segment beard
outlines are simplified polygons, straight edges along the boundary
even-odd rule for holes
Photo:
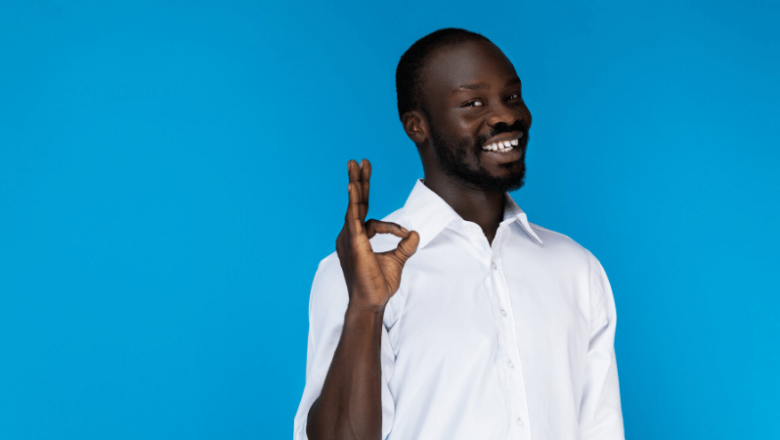
[[[528,141],[528,127],[522,127],[523,137],[517,148],[521,148],[522,154],[518,161],[500,165],[501,167],[514,170],[508,175],[501,177],[493,176],[481,163],[480,155],[485,141],[502,132],[518,130],[514,126],[510,129],[493,132],[479,138],[474,145],[463,145],[454,147],[439,137],[432,124],[429,123],[432,146],[437,160],[446,174],[466,183],[488,191],[501,193],[518,190],[524,185],[525,174],[526,170],[525,163],[525,153]],[[472,155],[476,162],[477,168],[473,169],[468,166],[466,160],[467,155]]]

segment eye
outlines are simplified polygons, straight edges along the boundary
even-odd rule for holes
[[[475,101],[470,101],[465,104],[464,106],[467,107],[478,107],[483,105],[483,103],[482,102],[478,100],[473,100]]]
[[[512,100],[515,99],[520,99],[521,97],[522,96],[518,93],[516,93],[511,95],[510,95],[508,99]]]

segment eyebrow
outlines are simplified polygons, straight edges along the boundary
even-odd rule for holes
[[[461,85],[452,91],[454,93],[464,89],[467,90],[480,90],[485,89],[489,87],[487,83],[483,82],[478,82],[480,83],[465,84]]]
[[[484,82],[477,82],[479,83],[464,84],[459,86],[451,92],[456,93],[462,90],[482,90],[487,88],[490,86]],[[521,84],[519,77],[513,77],[506,83],[505,87],[513,86]]]

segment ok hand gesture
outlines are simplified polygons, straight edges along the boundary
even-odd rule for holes
[[[403,266],[416,250],[419,242],[419,235],[413,231],[409,231],[397,224],[372,219],[365,221],[368,209],[369,183],[371,172],[371,163],[364,159],[359,166],[355,160],[348,161],[349,186],[348,184],[349,201],[344,225],[337,239],[336,248],[349,292],[350,306],[366,311],[381,312],[391,297],[399,288]],[[402,238],[396,249],[380,253],[373,252],[369,240],[377,233],[388,233]]]

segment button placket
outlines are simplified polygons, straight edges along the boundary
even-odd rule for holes
[[[514,367],[514,364],[510,358],[512,352],[511,343],[512,339],[510,333],[512,330],[508,324],[507,319],[501,319],[496,322],[499,339],[499,351],[503,356],[505,360],[503,371],[499,374],[504,385],[503,389],[508,405],[508,417],[518,413],[517,405],[515,404],[514,389],[511,371]],[[502,316],[506,318],[505,302],[501,294],[501,284],[499,268],[495,256],[495,249],[493,249],[493,254],[488,261],[488,288],[491,296],[498,309],[502,312]],[[511,439],[519,439],[516,427],[510,425],[511,435]]]
[[[511,310],[511,301],[505,277],[502,270],[501,259],[496,255],[498,249],[494,249],[493,256],[490,261],[493,293],[502,318],[498,323],[503,341],[503,350],[507,360],[504,375],[510,391],[507,396],[509,404],[509,416],[515,419],[515,423],[511,424],[513,433],[511,438],[524,439],[529,439],[529,429],[523,417],[527,417],[527,400],[525,385],[522,373],[522,360],[520,356],[514,317]]]

